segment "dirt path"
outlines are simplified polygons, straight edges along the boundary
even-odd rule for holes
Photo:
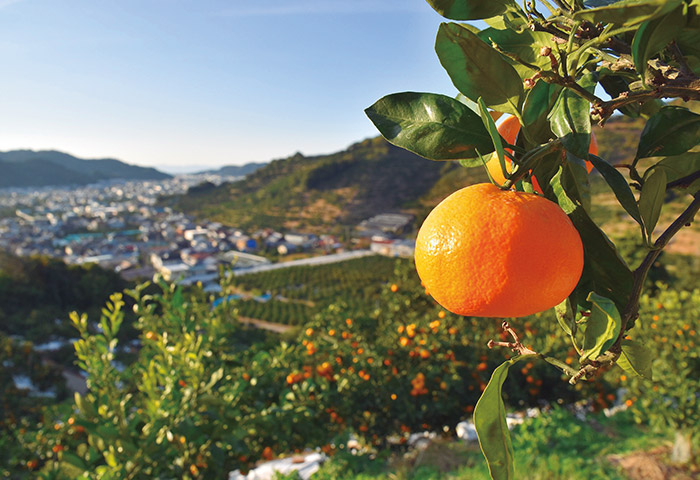
[[[294,326],[261,320],[248,317],[238,317],[239,322],[245,325],[251,325],[257,328],[263,329],[274,332],[279,333],[284,333],[292,330]]]
[[[700,476],[700,472],[694,470],[690,467],[684,468],[671,466],[667,463],[671,448],[670,446],[661,446],[645,452],[636,452],[620,455],[612,455],[608,456],[608,460],[613,464],[619,466],[631,480],[697,480]]]

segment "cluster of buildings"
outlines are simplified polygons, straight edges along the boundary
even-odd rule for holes
[[[62,259],[70,264],[95,263],[115,270],[128,280],[152,277],[157,271],[167,279],[189,284],[201,282],[206,290],[215,291],[218,287],[219,265],[224,265],[235,270],[248,269],[270,263],[269,255],[280,256],[303,251],[324,254],[343,251],[345,247],[335,236],[295,232],[282,233],[269,229],[247,232],[215,222],[196,222],[186,215],[158,205],[158,196],[185,193],[187,189],[204,181],[219,183],[231,178],[189,175],[161,181],[108,182],[77,188],[7,189],[0,192],[0,248],[20,256],[43,255]],[[410,230],[413,217],[401,214],[382,214],[364,221],[356,227],[353,246],[361,245],[376,253],[393,256],[411,256],[413,243],[399,238]]]

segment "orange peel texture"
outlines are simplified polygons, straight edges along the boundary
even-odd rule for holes
[[[417,271],[426,288],[437,302],[451,312],[462,315],[486,317],[521,317],[548,309],[561,303],[575,288],[583,269],[583,248],[579,234],[563,210],[556,204],[538,195],[510,190],[505,191],[492,184],[485,183],[470,186],[456,191],[435,207],[425,220],[416,238],[415,261]]]

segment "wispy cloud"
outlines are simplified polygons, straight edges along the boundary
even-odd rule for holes
[[[322,14],[346,14],[392,12],[417,12],[422,11],[420,2],[411,3],[404,0],[287,0],[269,0],[267,1],[259,1],[254,5],[247,4],[228,8],[219,12],[223,16],[239,17],[244,16],[276,16]]]

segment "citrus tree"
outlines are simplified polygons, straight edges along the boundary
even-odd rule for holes
[[[516,318],[555,306],[559,323],[580,360],[576,366],[525,347],[507,321],[502,324],[512,341],[491,341],[490,346],[508,347],[517,354],[495,369],[473,415],[492,478],[514,478],[512,447],[506,425],[501,389],[510,367],[523,359],[547,361],[564,372],[574,385],[617,363],[630,378],[650,378],[652,361],[660,352],[654,336],[646,343],[629,337],[640,316],[640,300],[650,268],[674,235],[693,220],[700,206],[700,116],[689,108],[691,101],[700,100],[700,2],[696,0],[548,0],[518,3],[508,0],[427,0],[437,12],[451,21],[439,26],[435,47],[438,57],[459,92],[456,98],[432,93],[404,92],[385,96],[365,111],[387,141],[434,161],[459,161],[465,167],[486,167],[497,187],[471,186],[450,196],[430,214],[416,241],[416,264],[424,284],[438,302],[458,314]],[[639,226],[639,234],[647,251],[639,266],[631,270],[601,228],[591,219],[590,175],[593,169],[606,181],[623,209]],[[615,113],[646,120],[632,163],[614,166],[598,156],[591,129],[594,122],[602,126]],[[671,194],[685,198],[685,209],[660,232],[656,228],[664,202]],[[559,212],[547,213],[527,207],[550,201],[559,205]],[[581,240],[560,240],[570,229],[560,218],[565,214]],[[496,126],[500,115],[508,117]]]

